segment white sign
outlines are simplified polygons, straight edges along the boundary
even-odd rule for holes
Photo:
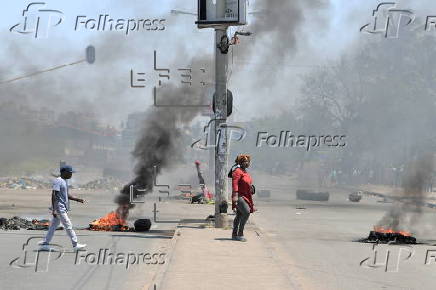
[[[218,25],[237,26],[242,25],[246,25],[246,0],[221,0],[223,2],[219,2],[220,0],[198,0],[198,21],[196,22],[200,28],[204,28],[211,27]],[[223,5],[224,16],[217,16],[217,6]]]

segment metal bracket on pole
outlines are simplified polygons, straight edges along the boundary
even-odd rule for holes
[[[227,54],[229,50],[230,44],[230,43],[229,39],[227,35],[223,35],[219,44],[217,44],[217,48],[221,51],[222,54]]]
[[[154,222],[157,222],[157,214],[159,211],[157,209],[157,205],[158,204],[154,203],[154,208],[153,212]]]

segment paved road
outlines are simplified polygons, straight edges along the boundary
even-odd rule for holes
[[[34,264],[37,256],[36,244],[45,235],[45,231],[31,231],[27,230],[13,231],[0,231],[0,289],[141,289],[152,281],[155,275],[163,266],[174,228],[176,224],[171,222],[155,224],[152,233],[132,233],[96,232],[80,229],[86,227],[89,222],[104,215],[114,209],[113,198],[113,192],[102,192],[78,193],[90,202],[83,205],[72,202],[71,218],[80,242],[88,244],[87,252],[76,255],[72,250],[71,245],[64,231],[58,230],[53,241],[67,251],[59,258],[59,252],[51,253],[40,253],[37,269]],[[49,196],[46,191],[30,190],[26,191],[18,190],[1,190],[0,195],[0,217],[10,217],[17,215],[23,217],[47,218]],[[139,206],[132,214],[132,219],[143,217],[152,217],[152,202],[148,202],[145,206]],[[171,212],[165,209],[166,203],[161,203],[159,207],[161,219],[175,221],[178,213]],[[22,247],[30,237],[29,245],[25,247],[28,262],[24,262],[24,252]],[[143,260],[146,253],[153,253],[165,254],[152,259],[148,256]],[[130,264],[136,259],[136,264],[126,266],[127,254],[130,254]],[[101,248],[100,259],[95,263],[93,254],[98,255]],[[118,260],[109,258],[109,254],[118,255]],[[18,257],[22,257],[11,265],[11,261]],[[106,259],[104,259],[104,249],[106,249]]]
[[[375,198],[365,198],[361,203],[351,203],[346,199],[349,192],[339,189],[330,189],[331,199],[327,202],[300,201],[295,199],[295,186],[272,183],[267,185],[258,184],[258,188],[270,186],[273,190],[271,201],[257,201],[259,211],[252,219],[260,227],[271,242],[272,251],[284,269],[298,284],[301,289],[433,289],[436,276],[436,261],[430,257],[436,254],[436,219],[436,210],[425,209],[420,219],[414,222],[415,234],[419,241],[424,243],[410,247],[381,245],[376,246],[378,266],[374,268],[374,263],[369,260],[360,265],[362,261],[369,257],[375,258],[372,244],[359,243],[355,241],[367,236],[373,225],[377,223],[392,204],[381,203]],[[425,265],[427,250],[435,250],[429,253],[427,260],[431,260],[429,264]],[[390,251],[388,263],[384,263],[387,251]]]

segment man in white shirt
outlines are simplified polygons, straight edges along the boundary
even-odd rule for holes
[[[41,242],[41,246],[40,250],[50,250],[49,244],[53,237],[55,231],[61,222],[67,234],[70,237],[74,250],[82,249],[86,247],[86,244],[78,244],[77,237],[74,231],[70,220],[67,213],[70,209],[69,204],[69,200],[77,201],[83,204],[85,200],[69,195],[68,190],[68,185],[67,180],[72,178],[73,168],[69,165],[63,165],[60,170],[60,176],[53,181],[52,196],[52,217],[48,231],[45,239]]]

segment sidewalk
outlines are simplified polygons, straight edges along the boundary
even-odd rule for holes
[[[173,243],[173,248],[168,258],[164,269],[160,277],[156,279],[156,289],[190,289],[294,289],[292,282],[282,270],[268,247],[259,230],[252,224],[247,224],[245,232],[246,242],[231,241],[231,229],[216,229],[212,227],[213,223],[209,224],[205,222],[187,223],[182,222],[177,228]],[[204,219],[207,206],[197,212],[197,217]]]

